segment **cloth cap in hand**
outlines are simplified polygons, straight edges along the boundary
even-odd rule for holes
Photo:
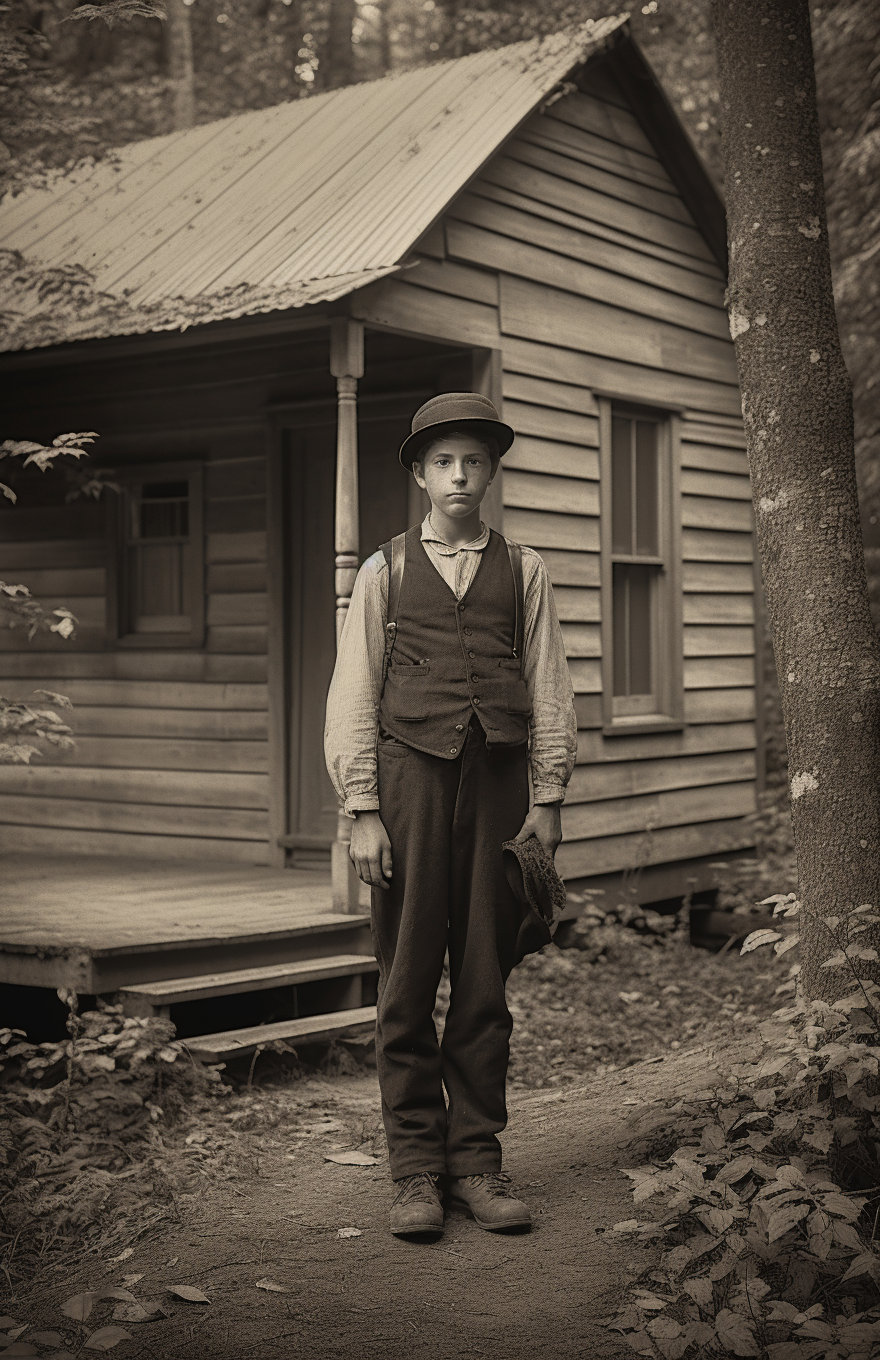
[[[517,964],[528,953],[537,951],[552,940],[553,934],[566,906],[566,891],[551,856],[536,835],[532,834],[522,841],[508,840],[502,843],[502,860],[509,885],[524,909],[523,918],[517,940],[516,955]]]

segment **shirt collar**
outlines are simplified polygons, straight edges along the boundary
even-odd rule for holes
[[[489,540],[489,528],[481,521],[481,531],[477,537],[458,548],[452,547],[436,533],[430,522],[430,511],[423,521],[421,527],[421,540],[431,542],[442,555],[453,555],[458,552],[469,550],[478,551],[485,548]]]

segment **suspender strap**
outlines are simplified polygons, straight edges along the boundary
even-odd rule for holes
[[[514,582],[515,606],[514,654],[520,659],[520,672],[522,675],[524,643],[524,590],[521,545],[505,539],[509,555]]]
[[[404,572],[406,545],[406,534],[402,533],[394,537],[388,545],[383,545],[383,552],[389,564],[388,595],[387,600],[385,642],[383,661],[382,683],[383,689],[397,633],[397,618],[401,586]]]

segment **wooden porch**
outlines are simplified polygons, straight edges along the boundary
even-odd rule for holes
[[[368,913],[336,913],[332,908],[330,875],[319,869],[284,870],[211,861],[158,863],[145,858],[7,855],[2,860],[2,923],[0,927],[0,983],[51,989],[66,987],[86,996],[96,995],[121,1000],[129,1014],[171,1014],[196,1051],[215,1058],[251,1050],[261,1042],[262,1025],[199,1035],[185,1021],[191,1003],[271,992],[292,1015],[271,1027],[271,1037],[303,1041],[368,1031],[374,1022],[375,960],[371,951]]]

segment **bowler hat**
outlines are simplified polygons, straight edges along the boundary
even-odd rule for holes
[[[498,447],[499,454],[503,455],[510,447],[515,437],[513,429],[499,419],[497,410],[491,400],[483,395],[467,392],[452,392],[437,395],[422,405],[412,418],[411,433],[400,448],[399,459],[409,469],[425,444],[455,429],[479,439],[491,439]]]
[[[521,841],[513,839],[502,842],[502,859],[506,875],[511,888],[524,910],[516,945],[516,963],[520,962],[526,953],[534,952],[550,942],[566,905],[566,890],[563,882],[557,873],[553,859],[536,835],[532,834]]]

